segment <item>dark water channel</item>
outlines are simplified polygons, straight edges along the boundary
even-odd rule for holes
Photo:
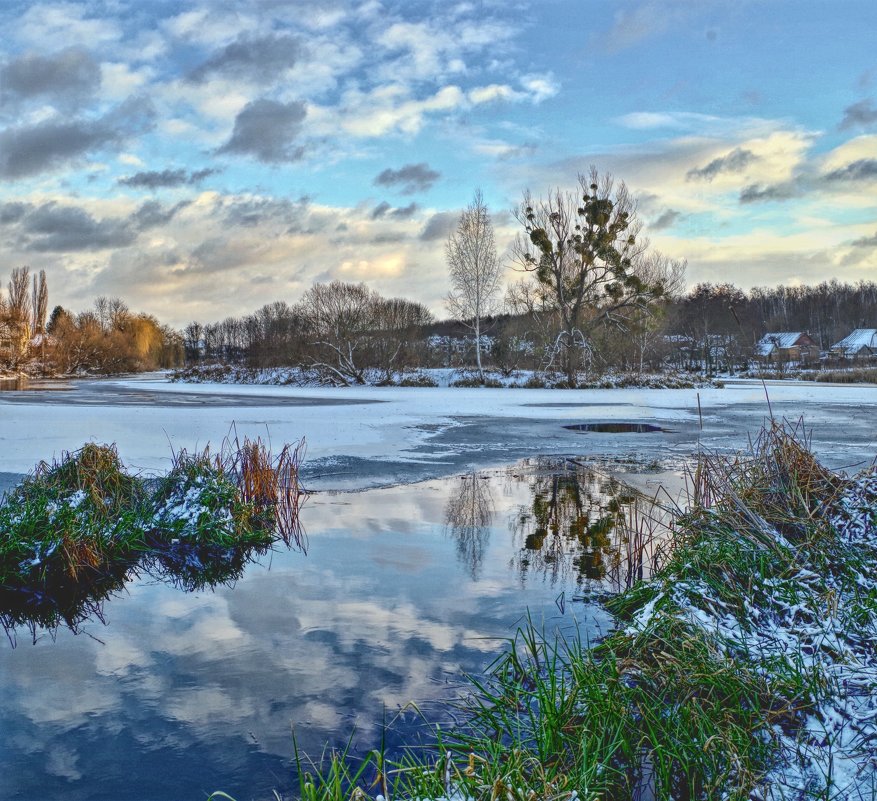
[[[302,750],[317,756],[326,744],[343,746],[351,737],[354,752],[363,753],[379,743],[383,727],[391,750],[423,727],[413,712],[397,713],[412,700],[432,719],[454,725],[444,701],[460,696],[462,674],[483,671],[527,614],[548,629],[580,627],[591,638],[606,632],[612,623],[595,598],[618,590],[643,573],[641,541],[621,524],[642,500],[616,481],[567,459],[525,461],[505,470],[362,492],[312,495],[303,509],[308,551],[277,550],[249,564],[237,580],[186,592],[177,584],[142,573],[96,608],[75,634],[62,626],[52,632],[18,623],[0,651],[0,799],[200,799],[219,788],[244,801],[294,793],[292,727]]]

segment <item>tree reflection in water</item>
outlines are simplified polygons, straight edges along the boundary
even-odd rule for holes
[[[516,471],[515,479],[529,482],[532,498],[528,506],[521,506],[510,523],[518,547],[512,562],[523,585],[531,575],[539,575],[552,583],[571,581],[580,589],[594,589],[594,584],[609,592],[617,592],[630,586],[650,572],[656,540],[667,521],[654,503],[617,480],[589,468],[573,460],[535,459],[525,463],[530,469]]]
[[[478,579],[483,561],[485,549],[489,541],[490,529],[494,514],[494,507],[489,476],[473,472],[460,477],[457,494],[450,496],[445,512],[445,525],[455,542],[458,559],[469,571],[473,579]]]
[[[59,628],[65,627],[77,635],[85,622],[98,621],[105,625],[104,604],[124,590],[127,585],[145,577],[168,584],[186,592],[194,592],[234,583],[242,576],[247,565],[270,551],[271,546],[223,547],[208,545],[191,545],[176,542],[115,564],[100,571],[85,572],[75,580],[62,577],[48,586],[23,583],[0,587],[0,624],[13,647],[17,644],[17,631],[26,631],[34,643],[44,633],[54,638]]]
[[[445,531],[454,542],[458,560],[474,581],[480,578],[497,514],[493,490],[505,480],[505,494],[518,497],[522,483],[530,499],[516,508],[504,502],[503,507],[512,509],[509,520],[513,550],[509,566],[522,585],[533,577],[552,584],[569,582],[581,590],[617,592],[650,573],[656,532],[661,532],[660,509],[616,480],[572,460],[531,459],[499,473],[470,473],[455,479],[444,512]],[[13,645],[17,630],[27,631],[34,640],[46,632],[52,637],[61,626],[77,632],[86,620],[104,621],[103,603],[143,576],[192,592],[236,582],[244,573],[248,564],[269,552],[270,547],[230,548],[173,542],[157,544],[153,550],[95,575],[83,573],[83,581],[61,580],[57,586],[5,586],[0,589],[0,623]]]

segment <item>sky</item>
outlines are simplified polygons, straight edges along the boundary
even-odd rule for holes
[[[537,198],[556,188],[572,190],[590,165],[628,184],[653,249],[688,262],[687,282],[732,282],[742,287],[877,279],[877,4],[870,0],[370,0],[90,0],[46,3],[2,0],[0,9],[0,274],[21,265],[47,272],[51,304],[82,311],[99,295],[115,297],[174,326],[247,314],[272,301],[296,302],[314,281],[363,281],[385,296],[410,297],[443,317],[449,284],[444,249],[462,210],[480,187],[492,214],[508,282],[522,279],[505,256],[520,228],[512,213],[527,189]]]

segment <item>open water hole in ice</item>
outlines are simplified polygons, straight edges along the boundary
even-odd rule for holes
[[[321,493],[310,496],[303,510],[308,552],[277,550],[248,565],[236,581],[188,592],[142,573],[100,608],[100,618],[84,621],[76,634],[63,627],[51,632],[19,626],[8,633],[17,646],[0,648],[0,796],[4,799],[198,799],[219,788],[241,799],[271,798],[273,789],[285,795],[295,790],[292,727],[302,751],[317,757],[325,745],[342,746],[350,739],[355,754],[377,746],[383,734],[391,751],[424,727],[415,713],[398,711],[413,700],[430,720],[454,725],[447,703],[463,691],[462,675],[483,672],[528,614],[547,630],[579,627],[583,637],[596,638],[610,629],[610,618],[593,598],[617,591],[649,568],[637,559],[642,552],[621,524],[640,500],[623,484],[569,460],[531,460],[498,471],[353,493]]]

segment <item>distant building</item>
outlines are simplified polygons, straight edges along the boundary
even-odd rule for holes
[[[877,355],[877,329],[857,329],[831,347],[831,354],[837,357],[856,360],[869,359]]]
[[[755,355],[759,360],[771,363],[812,363],[819,360],[819,345],[805,332],[771,332],[763,336],[755,345]]]

